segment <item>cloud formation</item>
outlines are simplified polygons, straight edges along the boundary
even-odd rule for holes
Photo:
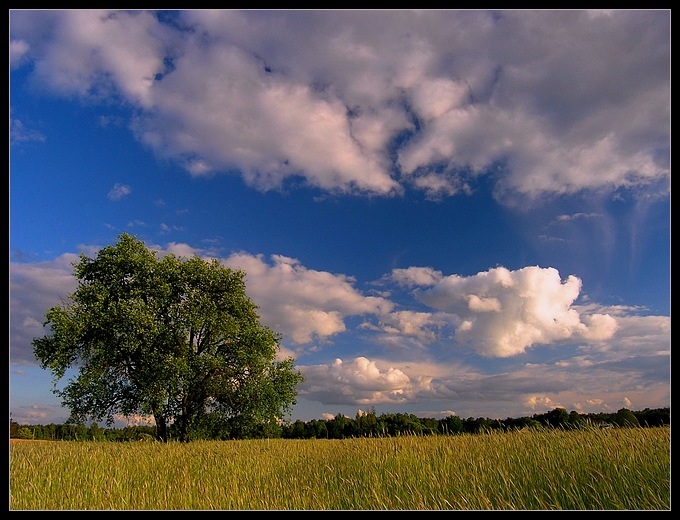
[[[536,345],[547,345],[575,339],[598,341],[609,339],[617,329],[616,319],[608,314],[594,314],[581,316],[573,304],[581,291],[581,282],[576,276],[570,276],[563,282],[557,269],[530,266],[514,271],[500,267],[468,277],[453,275],[442,277],[433,275],[427,268],[394,270],[393,275],[397,282],[427,286],[414,289],[414,296],[423,303],[442,312],[454,315],[458,321],[455,337],[459,343],[469,345],[482,355],[489,357],[508,357],[524,353],[526,349]]]
[[[398,307],[390,298],[365,295],[356,286],[352,277],[307,268],[296,259],[280,255],[272,255],[270,264],[262,256],[241,252],[222,259],[223,265],[245,271],[248,293],[258,306],[263,323],[282,333],[284,342],[290,346],[300,346],[326,342],[335,336],[348,330],[346,320],[351,317],[365,317],[359,328],[375,332],[377,341],[391,348],[425,347],[440,340],[452,346],[465,344],[484,357],[510,357],[522,354],[530,347],[576,341],[594,344],[611,339],[619,327],[619,321],[632,330],[636,321],[621,322],[622,316],[593,307],[573,305],[581,290],[581,281],[573,275],[562,281],[556,269],[531,266],[515,271],[500,267],[468,277],[453,275],[445,276],[428,268],[415,267],[394,270],[391,277],[397,284],[418,285],[412,292],[415,299],[436,311],[432,312]],[[78,257],[69,253],[52,262],[37,264],[12,264],[11,274],[12,336],[16,338],[15,345],[28,344],[27,330],[39,336],[45,311],[75,289],[71,263]],[[161,254],[172,253],[181,257],[215,257],[214,252],[194,248],[186,244],[170,243],[166,247],[150,246]],[[23,359],[26,355],[17,349],[17,358]],[[452,339],[446,339],[451,331],[455,332]]]
[[[349,316],[357,316],[369,314],[383,314],[391,310],[393,306],[392,302],[383,298],[364,295],[352,285],[354,280],[350,277],[309,269],[302,265],[298,260],[280,255],[272,255],[272,264],[266,263],[262,255],[253,255],[245,253],[236,253],[222,262],[230,267],[244,270],[249,294],[260,307],[260,312],[263,322],[284,334],[284,339],[295,344],[305,344],[314,341],[324,341],[346,330],[345,319]]]
[[[248,293],[259,306],[262,322],[285,334],[282,355],[298,357],[296,364],[307,378],[300,388],[300,397],[330,406],[410,405],[426,401],[447,403],[447,414],[501,417],[506,409],[508,417],[534,413],[559,406],[584,412],[615,411],[622,406],[640,408],[668,401],[670,370],[670,317],[645,315],[644,309],[622,306],[606,307],[591,303],[575,305],[582,284],[576,276],[561,280],[557,270],[532,266],[515,271],[498,268],[467,277],[443,274],[429,268],[415,267],[393,270],[393,283],[411,288],[416,301],[397,303],[386,297],[365,296],[352,277],[307,268],[296,259],[273,254],[268,263],[263,256],[241,252],[221,259],[222,264],[245,270]],[[11,263],[10,290],[10,353],[13,366],[35,366],[30,340],[45,333],[42,324],[45,311],[76,289],[71,267],[78,255],[66,254],[46,263]],[[311,361],[311,343],[322,343],[352,332],[351,317],[362,318],[354,334],[366,355],[334,356],[332,361]],[[181,242],[151,247],[161,254],[172,253],[181,256],[216,257],[214,251],[197,249]],[[498,358],[504,369],[488,372],[474,367],[475,354]],[[537,346],[561,345],[548,360],[542,362]],[[25,420],[38,421],[49,412],[36,410],[25,410]],[[465,356],[453,347],[463,341],[477,347]],[[92,257],[98,248],[82,246],[82,250]],[[359,329],[373,335],[359,338]],[[424,303],[435,311],[418,310]],[[391,277],[383,277],[381,283],[388,283]]]
[[[476,370],[474,366],[452,360],[444,362],[435,358],[432,351],[425,354],[419,352],[414,361],[396,362],[378,358],[337,359],[327,364],[301,366],[306,378],[300,389],[302,397],[330,405],[364,406],[369,403],[382,404],[399,402],[414,403],[425,401],[454,403],[455,409],[427,416],[452,415],[501,418],[533,414],[557,407],[584,413],[618,410],[622,407],[641,409],[669,399],[670,363],[669,336],[670,318],[662,316],[639,316],[629,315],[622,319],[632,325],[623,325],[609,341],[585,345],[575,352],[566,351],[561,359],[552,362],[508,364],[505,369],[491,372]],[[628,346],[621,351],[617,347],[623,342]]]
[[[338,357],[332,363],[324,365],[308,366],[304,368],[306,382],[301,387],[301,395],[329,404],[345,404],[349,401],[353,404],[380,404],[388,402],[397,402],[407,400],[412,392],[417,389],[418,381],[414,381],[398,368],[391,367],[381,370],[375,361],[371,361],[364,357],[358,357],[352,360],[344,361]]]
[[[12,67],[33,63],[33,79],[59,94],[98,99],[115,95],[138,109],[132,124],[136,137],[161,156],[175,159],[194,177],[238,171],[247,184],[266,191],[301,181],[324,191],[390,196],[412,188],[436,197],[468,192],[480,176],[492,176],[498,198],[541,196],[623,188],[666,190],[670,173],[670,13],[666,11],[486,11],[267,11],[197,10],[173,14],[142,11],[12,11],[10,28]]]

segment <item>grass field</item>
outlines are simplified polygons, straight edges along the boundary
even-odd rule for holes
[[[527,431],[473,435],[347,439],[343,440],[285,440],[205,441],[186,444],[43,441],[11,441],[10,446],[10,510],[670,510],[670,427],[656,428],[632,428]]]

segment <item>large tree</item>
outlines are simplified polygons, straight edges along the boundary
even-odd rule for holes
[[[121,233],[116,244],[102,248],[93,259],[82,254],[73,266],[78,287],[62,304],[47,310],[45,324],[51,332],[33,340],[34,354],[42,367],[52,372],[55,393],[69,410],[73,421],[98,420],[112,424],[114,416],[153,415],[159,439],[168,440],[171,425],[180,440],[189,441],[194,428],[208,416],[239,427],[264,427],[283,418],[296,402],[296,386],[304,379],[291,358],[277,360],[281,336],[260,323],[256,304],[246,295],[244,271],[227,268],[214,259],[206,261],[196,256],[187,259],[168,254],[160,258],[135,236]],[[56,385],[70,370],[75,373],[61,391]]]

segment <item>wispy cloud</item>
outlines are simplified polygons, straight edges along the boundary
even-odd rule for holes
[[[566,214],[557,215],[556,220],[559,222],[571,221],[576,220],[585,219],[600,218],[603,216],[598,213],[584,213],[580,212],[582,213]]]
[[[28,128],[19,120],[10,118],[10,140],[11,144],[16,144],[30,142],[43,142],[47,139],[42,133],[36,130]]]
[[[127,185],[119,183],[116,183],[111,189],[108,193],[108,198],[113,201],[118,201],[124,198],[132,193],[132,189]]]

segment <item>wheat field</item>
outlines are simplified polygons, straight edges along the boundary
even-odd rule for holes
[[[189,443],[62,441],[10,441],[10,510],[670,510],[670,427],[576,430],[539,430],[504,433],[347,439],[203,441]]]

